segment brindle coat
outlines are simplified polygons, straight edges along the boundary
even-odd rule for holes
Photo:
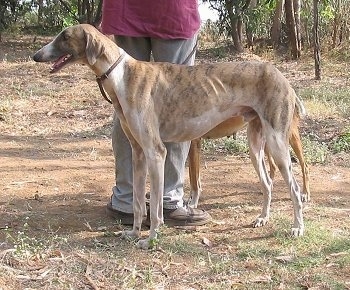
[[[266,169],[264,158],[265,144],[276,163],[288,187],[294,205],[294,222],[292,228],[292,235],[299,236],[303,234],[304,228],[300,188],[293,175],[288,146],[288,141],[293,115],[296,105],[296,95],[285,77],[271,64],[262,62],[234,62],[198,65],[193,67],[164,63],[150,63],[138,61],[125,54],[114,42],[90,25],[81,24],[65,29],[51,42],[39,50],[32,58],[36,61],[45,62],[56,61],[51,72],[56,72],[67,64],[77,62],[86,63],[98,77],[104,74],[118,58],[120,62],[103,83],[106,91],[113,103],[117,115],[132,147],[134,180],[133,184],[134,196],[134,223],[132,231],[126,231],[125,235],[139,238],[142,220],[146,214],[145,191],[145,182],[148,169],[151,184],[150,217],[151,224],[149,237],[138,242],[139,247],[148,249],[150,240],[156,238],[159,227],[163,222],[163,205],[162,200],[164,184],[164,165],[166,150],[163,142],[177,142],[193,140],[202,136],[219,124],[235,116],[242,116],[246,122],[251,122],[248,132],[248,138],[252,162],[260,178],[264,198],[262,213],[254,222],[254,227],[263,226],[269,220],[272,185],[272,181]]]

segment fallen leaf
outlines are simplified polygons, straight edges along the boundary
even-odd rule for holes
[[[349,253],[347,252],[337,252],[339,253],[334,253],[330,254],[331,257],[335,257],[347,255]]]
[[[286,263],[291,262],[293,260],[293,256],[287,255],[281,255],[283,256],[279,256],[275,257],[276,261]]]
[[[244,289],[245,287],[243,283],[241,282],[232,282],[231,285],[231,289]]]
[[[84,224],[90,231],[94,231],[93,230],[91,226],[87,220]]]
[[[19,279],[30,280],[31,278],[31,277],[27,275],[18,275],[15,277]]]
[[[208,239],[205,237],[202,238],[202,243],[210,248],[212,247],[212,242]]]
[[[43,278],[49,273],[53,270],[51,269],[49,269],[45,271],[39,275],[42,279]]]
[[[339,266],[338,264],[334,263],[330,263],[326,265],[326,268],[334,267]]]
[[[256,283],[268,283],[272,281],[272,279],[270,275],[262,275],[260,276],[256,276],[253,280],[252,278],[251,282]]]
[[[210,222],[218,225],[222,225],[226,224],[226,222],[222,220],[223,221],[219,221],[213,220]]]

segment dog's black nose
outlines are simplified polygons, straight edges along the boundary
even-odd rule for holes
[[[36,52],[32,57],[32,59],[36,62],[40,62],[39,52]]]

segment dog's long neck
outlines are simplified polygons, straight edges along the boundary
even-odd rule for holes
[[[90,66],[93,71],[95,72],[96,76],[100,76],[105,74],[117,61],[121,62],[123,57],[124,57],[125,51],[120,48],[111,40],[107,37],[103,35],[100,37],[103,38],[99,42],[100,47],[99,48],[102,52],[98,57],[96,60],[95,64]]]
[[[113,104],[119,118],[123,118],[122,110],[120,104],[120,100],[118,99],[116,91],[122,82],[124,74],[124,70],[125,60],[129,57],[124,50],[120,48],[112,41],[107,37],[100,35],[101,39],[97,39],[96,46],[96,51],[98,51],[94,65],[89,64],[90,68],[93,70],[96,75],[96,79],[100,89],[102,95],[108,102]]]

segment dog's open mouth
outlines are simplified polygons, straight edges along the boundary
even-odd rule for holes
[[[69,62],[73,59],[73,55],[68,54],[63,56],[62,56],[56,60],[51,68],[50,73],[54,73],[58,71]]]

